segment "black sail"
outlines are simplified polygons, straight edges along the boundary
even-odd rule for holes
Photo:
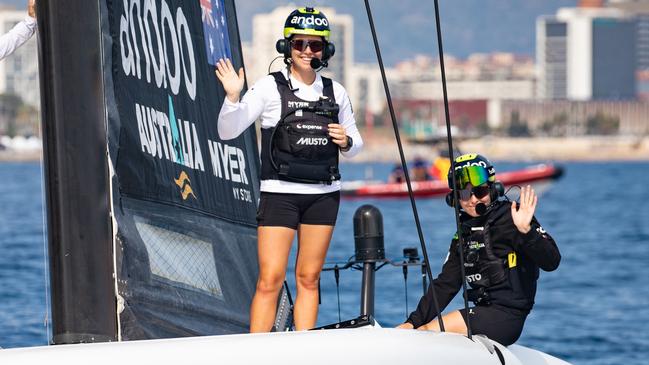
[[[101,299],[104,307],[111,306],[112,316],[102,316],[108,324],[99,332],[106,335],[103,339],[138,339],[247,332],[249,308],[257,275],[255,213],[259,195],[257,146],[253,127],[235,140],[220,141],[217,131],[217,118],[225,94],[214,73],[214,64],[220,57],[230,57],[237,68],[242,62],[234,2],[226,0],[103,0],[98,3],[86,0],[59,0],[46,3],[39,11],[39,20],[49,26],[41,29],[41,62],[46,63],[66,53],[70,57],[83,57],[84,61],[75,62],[75,73],[88,76],[89,80],[58,75],[59,68],[69,67],[60,61],[45,68],[52,71],[42,73],[42,84],[54,79],[65,88],[77,90],[74,100],[66,100],[69,91],[58,89],[43,97],[44,120],[63,130],[70,128],[69,122],[49,117],[69,102],[90,115],[76,114],[70,118],[97,132],[76,136],[80,160],[76,178],[96,185],[92,191],[74,198],[98,211],[97,217],[80,210],[77,218],[91,231],[102,229],[92,241],[79,237],[79,243],[104,267],[102,288],[57,293],[54,271],[52,279],[53,296],[74,296],[78,301],[65,304],[61,315],[56,312],[57,301],[53,300],[53,318],[56,340],[58,323],[68,323],[68,314]],[[76,278],[92,281],[100,274],[78,262],[73,265]],[[47,147],[47,165],[66,171],[59,153]],[[61,202],[48,198],[48,221],[64,226],[81,222],[60,222],[52,216]],[[55,234],[50,232],[51,264],[54,269],[58,250]],[[73,27],[76,9],[86,25],[77,25],[74,32],[62,32],[58,27]],[[54,138],[54,142],[67,149],[68,138]],[[65,50],[57,41],[56,33],[68,43]],[[82,331],[63,325],[60,332]],[[52,176],[46,183],[51,188]],[[77,48],[70,53],[70,44]]]

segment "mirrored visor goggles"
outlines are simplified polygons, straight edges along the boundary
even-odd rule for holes
[[[456,184],[460,189],[464,189],[469,183],[474,187],[476,187],[489,182],[490,177],[489,174],[488,169],[481,166],[468,166],[460,169],[455,172],[456,180]]]

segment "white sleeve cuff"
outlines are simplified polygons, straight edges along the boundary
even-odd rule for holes
[[[237,102],[233,102],[228,99],[227,96],[224,99],[224,105],[226,105],[230,107],[238,107],[239,103],[239,101]]]
[[[33,27],[37,25],[37,20],[34,18],[30,16],[26,16],[24,20],[25,24],[30,27]]]

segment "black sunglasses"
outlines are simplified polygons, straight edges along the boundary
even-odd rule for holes
[[[470,199],[471,195],[473,195],[477,197],[475,198],[481,199],[488,195],[490,192],[490,187],[487,185],[480,185],[482,186],[473,187],[470,189],[465,189],[459,190],[459,195],[461,200],[466,201]]]
[[[324,50],[325,42],[318,40],[309,40],[297,39],[290,41],[291,46],[295,51],[304,52],[308,46],[314,53]]]

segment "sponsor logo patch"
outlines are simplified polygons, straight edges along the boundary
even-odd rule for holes
[[[190,184],[190,180],[188,176],[185,171],[181,171],[181,172],[178,178],[174,180],[175,184],[180,188],[180,192],[183,199],[183,200],[187,200],[187,199],[190,195],[194,197],[194,199],[197,199]]]
[[[302,137],[295,143],[298,145],[319,146],[324,146],[328,144],[328,138]]]
[[[488,167],[486,163],[483,161],[480,161],[476,162],[467,162],[463,164],[457,164],[455,168],[455,170],[459,170],[466,167],[473,166],[480,166],[486,168]],[[489,173],[493,173],[493,168],[489,170]]]
[[[508,268],[513,268],[517,266],[517,256],[515,252],[510,252],[508,255]]]
[[[475,273],[477,274],[467,275],[467,281],[470,283],[481,280],[482,278],[480,273]]]
[[[287,104],[288,108],[305,108],[309,106],[309,102],[293,101],[288,101]]]
[[[315,130],[323,130],[323,126],[321,125],[317,125],[301,124],[302,123],[296,125],[297,130],[298,129]]]
[[[306,25],[328,26],[328,21],[324,18],[317,17],[317,18],[313,15],[309,16],[295,16],[291,19],[290,24],[292,24],[297,25],[297,24],[305,26]]]

